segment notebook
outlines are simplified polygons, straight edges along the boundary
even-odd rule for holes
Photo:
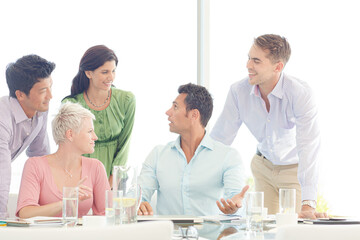
[[[360,224],[360,220],[349,219],[333,218],[329,218],[327,219],[316,219],[312,220],[304,219],[303,222],[305,224],[331,224],[335,225],[352,224]]]
[[[137,221],[139,222],[146,221],[164,221],[168,220],[173,222],[176,223],[201,223],[203,222],[203,218],[195,216],[179,215],[142,215],[137,217]]]

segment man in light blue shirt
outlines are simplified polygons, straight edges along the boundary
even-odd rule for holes
[[[256,190],[264,192],[264,205],[269,209],[269,213],[274,214],[278,212],[278,197],[280,188],[295,188],[297,192],[297,208],[300,217],[321,217],[325,215],[315,212],[316,205],[319,164],[318,155],[320,144],[320,135],[317,110],[312,91],[306,83],[282,72],[291,54],[290,46],[286,39],[278,35],[268,34],[256,38],[249,52],[247,67],[249,74],[245,79],[235,83],[231,86],[223,111],[212,130],[211,136],[215,139],[229,145],[233,142],[240,126],[244,123],[259,142],[257,152],[252,161],[251,166],[255,182]]]
[[[214,215],[222,212],[226,214],[234,214],[242,205],[242,200],[249,186],[244,187],[244,171],[241,159],[236,150],[214,140],[206,133],[205,128],[213,110],[213,101],[208,91],[203,87],[189,83],[178,88],[179,95],[173,102],[172,106],[166,113],[170,122],[170,131],[180,135],[176,141],[169,143],[165,146],[156,146],[149,155],[143,165],[139,180],[142,190],[143,197],[138,213],[140,215],[152,215],[153,211],[150,202],[153,193],[157,190],[157,215]]]
[[[50,153],[49,142],[47,132],[47,118],[50,98],[52,98],[51,90],[52,82],[51,74],[55,67],[55,64],[44,59],[36,55],[27,55],[8,65],[6,69],[6,78],[9,89],[10,96],[5,96],[0,98],[0,191],[0,218],[7,218],[7,205],[9,194],[11,178],[11,164],[26,148],[26,153],[28,157],[45,155]]]

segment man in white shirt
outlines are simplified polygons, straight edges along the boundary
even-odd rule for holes
[[[251,163],[251,167],[255,182],[256,191],[264,191],[264,204],[269,210],[270,215],[278,212],[278,197],[280,188],[295,188],[297,193],[297,209],[300,217],[308,217],[312,218],[325,216],[315,212],[316,205],[319,164],[318,155],[320,144],[320,134],[316,106],[312,91],[306,83],[284,73],[283,70],[291,55],[290,45],[284,37],[272,34],[268,34],[257,37],[249,52],[247,67],[249,75],[244,79],[233,84],[230,89],[224,108],[212,131],[211,136],[216,140],[228,145],[232,143],[240,126],[244,123],[258,141],[257,151]]]

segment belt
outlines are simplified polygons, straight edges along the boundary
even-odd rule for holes
[[[268,159],[257,149],[256,150],[256,155],[257,155],[264,158],[264,159]]]

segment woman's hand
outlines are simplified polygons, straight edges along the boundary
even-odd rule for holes
[[[85,182],[88,177],[86,176],[82,179],[81,179],[77,185],[79,188],[79,200],[80,202],[88,199],[92,197],[93,196],[92,192],[92,188],[89,187],[82,184],[84,182]]]

